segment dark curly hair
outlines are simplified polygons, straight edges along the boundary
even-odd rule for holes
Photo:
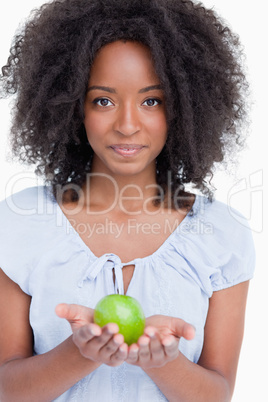
[[[214,163],[223,161],[225,153],[236,144],[242,144],[239,128],[246,114],[245,97],[247,85],[241,62],[243,54],[239,40],[213,11],[189,0],[55,0],[34,11],[20,33],[15,36],[7,63],[2,69],[2,87],[5,94],[17,94],[11,131],[12,150],[24,162],[36,164],[36,172],[45,176],[46,182],[52,185],[55,195],[58,189],[69,183],[82,186],[89,171],[93,152],[88,142],[83,123],[83,106],[91,67],[97,51],[104,45],[117,40],[129,40],[141,42],[150,48],[154,62],[155,68],[165,92],[168,124],[168,136],[166,144],[157,159],[157,182],[163,188],[172,185],[173,192],[179,187],[182,194],[188,182],[212,199],[213,194],[208,178],[213,176]],[[171,183],[167,183],[167,171],[172,172]]]

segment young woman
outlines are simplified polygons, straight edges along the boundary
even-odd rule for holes
[[[250,230],[235,219],[235,213],[222,203],[215,201],[209,183],[215,162],[220,162],[241,138],[238,128],[245,114],[244,99],[247,84],[239,62],[240,50],[238,39],[213,12],[187,0],[62,0],[46,4],[34,13],[21,34],[16,37],[6,66],[2,67],[2,84],[6,93],[16,93],[12,131],[13,150],[23,161],[37,164],[37,172],[46,178],[47,186],[23,190],[1,203],[0,258],[0,397],[1,401],[207,401],[231,401],[242,339],[248,284],[254,269],[254,250]],[[128,347],[116,324],[110,323],[102,328],[93,323],[94,307],[102,297],[110,293],[128,294],[140,301],[146,316],[146,329],[137,343]],[[186,191],[189,184],[198,191]]]

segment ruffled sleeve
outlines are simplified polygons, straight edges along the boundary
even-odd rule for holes
[[[0,215],[1,219],[0,234],[0,267],[11,280],[18,284],[25,293],[30,294],[29,289],[29,278],[34,267],[35,262],[40,254],[42,246],[45,242],[45,238],[44,223],[42,218],[44,211],[44,187],[34,187],[22,191],[11,196],[0,203]]]
[[[222,202],[216,201],[210,202],[204,197],[198,195],[195,202],[192,213],[187,215],[186,217],[172,234],[153,256],[155,264],[156,255],[159,258],[161,263],[178,272],[178,274],[186,280],[196,284],[200,290],[206,294],[209,299],[212,296],[213,292],[224,289],[250,279],[253,277],[255,266],[255,250],[251,231],[247,220],[237,211]]]
[[[211,282],[213,291],[221,290],[235,285],[253,278],[255,267],[255,250],[252,233],[247,219],[240,213],[234,209],[220,202],[216,202],[214,206],[211,207],[211,212],[215,217],[215,235],[218,236],[218,241],[221,251],[218,256],[220,257],[220,263],[215,271],[211,276]]]

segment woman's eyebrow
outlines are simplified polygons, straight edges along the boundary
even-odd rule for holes
[[[154,85],[150,86],[143,88],[139,90],[139,93],[143,93],[153,90],[162,90],[162,89],[161,85]]]
[[[88,88],[87,91],[96,90],[101,90],[111,93],[116,93],[116,90],[112,88],[104,86],[92,86]]]
[[[87,91],[96,90],[100,90],[105,91],[111,93],[116,93],[116,91],[114,88],[103,86],[92,86],[88,88]],[[144,93],[153,90],[162,90],[162,89],[161,85],[154,85],[150,86],[143,88],[138,91],[138,93]]]

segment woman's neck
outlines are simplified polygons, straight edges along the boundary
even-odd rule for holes
[[[123,212],[139,210],[143,209],[145,205],[153,204],[154,200],[159,199],[159,194],[161,194],[161,190],[156,180],[156,169],[149,169],[141,174],[133,175],[112,175],[105,172],[98,172],[93,170],[88,176],[82,188],[82,194],[83,202],[87,205],[108,209],[112,207],[115,210],[122,210]]]

